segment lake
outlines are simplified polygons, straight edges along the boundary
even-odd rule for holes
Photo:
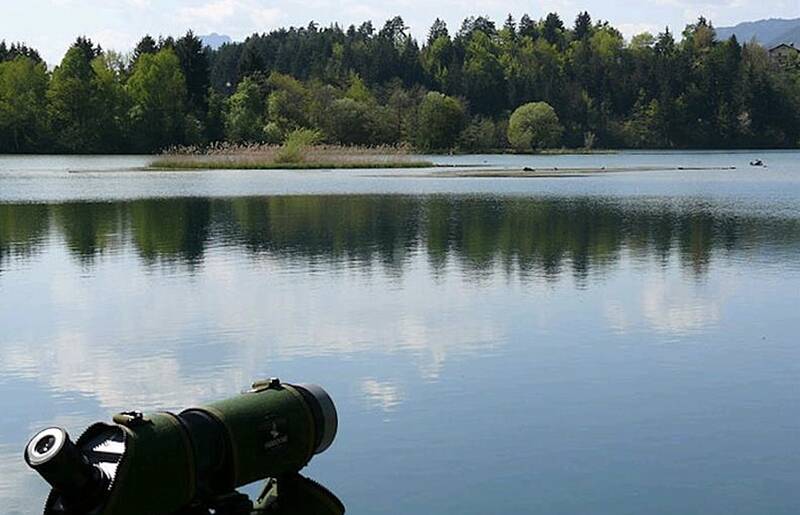
[[[122,410],[177,409],[234,395],[255,380],[276,375],[286,381],[321,383],[332,395],[340,412],[340,431],[332,448],[314,459],[305,472],[335,491],[352,514],[451,513],[644,514],[797,514],[800,507],[800,152],[720,153],[631,153],[585,156],[433,156],[437,163],[521,167],[737,167],[733,170],[629,172],[578,178],[441,178],[424,171],[284,171],[136,172],[147,160],[141,157],[0,157],[0,513],[28,515],[39,514],[48,488],[22,461],[23,446],[36,430],[56,423],[77,436],[87,425]],[[749,160],[763,158],[769,168],[749,168]]]

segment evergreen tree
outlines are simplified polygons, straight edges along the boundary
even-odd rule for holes
[[[261,55],[257,49],[255,40],[249,40],[244,46],[238,62],[238,77],[246,77],[258,73],[263,73],[266,67]]]
[[[179,60],[186,82],[188,108],[200,118],[204,118],[207,110],[207,95],[210,79],[208,58],[204,50],[201,40],[190,31],[175,42],[175,52]]]
[[[576,19],[574,29],[574,35],[577,40],[582,40],[589,36],[592,28],[592,22],[591,17],[588,12],[584,11],[584,12],[579,13]]]
[[[37,50],[29,47],[23,43],[12,43],[9,48],[4,40],[0,40],[0,62],[13,60],[19,57],[26,57],[37,63],[42,63],[43,61]]]
[[[132,64],[135,64],[142,55],[147,54],[155,54],[158,50],[158,46],[155,40],[149,35],[145,35],[137,44],[133,52]]]
[[[446,23],[438,18],[436,18],[429,31],[428,36],[427,44],[430,45],[437,39],[441,37],[449,38],[449,34],[448,29]]]
[[[521,36],[528,37],[535,40],[539,37],[539,32],[537,28],[536,23],[525,13],[520,20],[518,31]]]
[[[561,19],[557,13],[549,13],[544,21],[542,29],[542,35],[547,42],[560,48],[564,45],[564,26]]]
[[[92,41],[88,38],[84,36],[79,36],[76,41],[73,45],[73,48],[79,49],[84,55],[86,61],[90,62],[97,57],[102,53],[102,49],[99,45],[95,46]]]
[[[503,31],[507,34],[513,39],[516,36],[517,32],[516,22],[511,14],[508,14],[503,26]]]

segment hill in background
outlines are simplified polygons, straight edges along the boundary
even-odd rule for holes
[[[203,46],[208,46],[215,50],[227,43],[232,43],[232,38],[228,36],[215,33],[210,33],[212,34],[198,36],[202,42]]]
[[[723,40],[728,39],[735,34],[740,43],[748,42],[754,39],[765,47],[770,48],[778,45],[782,43],[793,44],[800,47],[800,18],[795,19],[772,19],[741,23],[733,27],[718,27],[716,30],[718,39]]]

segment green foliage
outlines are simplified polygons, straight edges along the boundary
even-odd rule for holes
[[[556,112],[549,104],[542,102],[525,104],[516,109],[509,120],[508,139],[511,145],[518,151],[527,151],[555,147],[559,143],[563,130]]]
[[[265,143],[273,144],[277,144],[284,140],[284,134],[283,130],[279,127],[277,123],[273,122],[268,122],[265,126],[263,130],[263,139]]]
[[[134,50],[132,60],[134,64],[142,55],[147,54],[155,54],[158,50],[158,46],[156,41],[149,35],[145,35],[139,42],[136,46]]]
[[[640,53],[653,48],[656,42],[656,38],[652,34],[648,32],[644,32],[634,36],[631,39],[629,46],[630,49],[635,52]]]
[[[267,99],[267,115],[270,122],[274,123],[285,133],[295,129],[308,126],[308,91],[301,82],[290,76],[274,72],[267,79],[267,86],[272,90]]]
[[[422,101],[419,110],[418,145],[422,148],[428,150],[439,150],[452,148],[464,124],[465,112],[464,108],[459,100],[436,92],[429,92]]]
[[[115,70],[109,66],[115,66],[114,61],[107,59],[104,53],[93,59],[91,64],[94,72],[94,91],[93,103],[96,109],[96,124],[99,131],[97,135],[98,149],[93,151],[118,152],[124,150],[123,142],[126,125],[126,113],[130,106],[130,101],[125,91],[122,81],[123,68],[117,62]],[[115,58],[111,54],[109,58]]]
[[[9,47],[4,40],[0,40],[0,62],[10,61],[21,57],[25,57],[30,59],[37,63],[41,63],[43,62],[38,52],[34,49],[22,43],[12,43]]]
[[[143,37],[130,57],[103,50],[85,38],[79,38],[51,74],[28,63],[42,63],[37,51],[22,44],[0,42],[0,63],[5,63],[0,81],[0,152],[149,152],[180,143],[281,141],[298,127],[322,130],[327,141],[351,144],[404,144],[427,150],[458,147],[475,150],[507,146],[505,127],[510,109],[529,103],[546,102],[556,111],[564,130],[559,142],[566,146],[689,148],[768,147],[800,147],[800,60],[778,66],[758,44],[718,40],[712,22],[702,18],[687,27],[678,42],[670,32],[635,35],[627,45],[619,31],[582,11],[570,28],[554,12],[537,21],[525,14],[517,22],[509,16],[499,29],[493,20],[481,16],[467,18],[455,35],[438,19],[421,45],[413,39],[401,17],[392,18],[379,28],[369,22],[347,28],[310,26],[277,30],[210,50],[190,32],[178,39]]]
[[[330,105],[323,127],[330,141],[345,145],[373,145],[396,142],[398,138],[398,129],[394,115],[391,109],[374,103],[360,102],[349,97],[345,97],[334,101]]]
[[[236,143],[261,140],[264,114],[264,102],[261,88],[255,80],[250,78],[245,78],[239,85],[235,93],[227,101],[227,114],[225,118],[225,133],[227,140]]]
[[[322,138],[322,134],[318,131],[313,129],[296,129],[287,136],[275,159],[276,163],[301,163],[304,159],[304,153],[308,148],[320,142]]]
[[[46,150],[44,138],[47,134],[48,114],[46,108],[46,95],[48,79],[45,65],[27,57],[17,57],[12,60],[0,63],[0,152],[20,153]]]
[[[374,98],[361,78],[356,74],[351,74],[349,81],[349,86],[345,94],[346,97],[355,101],[363,103],[369,103],[374,102]]]
[[[666,146],[663,135],[661,120],[662,113],[660,105],[658,101],[654,99],[648,103],[640,101],[637,105],[633,116],[623,124],[621,137],[625,146],[632,148],[650,149],[657,148],[662,148]]]
[[[359,144],[366,144],[370,141],[371,133],[370,107],[366,103],[357,101],[349,97],[336,100],[331,104],[328,117],[327,132],[332,141],[346,145]]]
[[[206,140],[210,142],[220,142],[224,140],[225,136],[225,97],[221,94],[212,88],[209,88],[208,95],[208,109],[206,115]]]
[[[481,30],[474,31],[466,48],[466,56],[464,64],[464,78],[467,86],[466,91],[476,111],[483,113],[496,113],[505,106],[506,100],[503,90],[504,75],[495,41]]]
[[[589,41],[593,52],[598,58],[608,63],[620,55],[624,44],[624,40],[621,34],[616,30],[609,27],[601,27],[592,34]]]
[[[56,143],[60,150],[71,153],[82,152],[101,152],[103,148],[100,143],[103,128],[102,121],[107,115],[96,101],[98,94],[98,82],[96,73],[92,66],[90,56],[86,53],[85,48],[75,45],[69,49],[61,63],[54,71],[47,93],[50,117],[56,139]]]
[[[185,106],[187,95],[185,79],[177,56],[171,48],[165,48],[154,54],[144,54],[137,61],[132,74],[126,85],[127,91],[131,98],[133,105],[129,113],[136,148],[141,151],[153,151],[184,142],[185,118]]]
[[[187,94],[187,107],[196,116],[202,116],[207,109],[207,93],[210,79],[208,58],[204,50],[201,40],[190,31],[186,35],[176,41],[174,50],[180,62],[181,69],[185,77]]]
[[[491,119],[481,116],[477,116],[466,126],[459,136],[458,143],[459,148],[464,151],[475,152],[485,152],[495,150],[503,147],[504,145],[498,137],[497,125]]]

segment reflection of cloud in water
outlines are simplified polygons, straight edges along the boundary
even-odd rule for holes
[[[234,378],[228,373],[223,377],[214,374],[204,377],[202,383],[191,381],[188,374],[183,373],[177,358],[167,353],[154,356],[134,358],[130,356],[130,350],[102,346],[88,335],[75,331],[54,335],[45,346],[39,342],[16,343],[4,344],[0,351],[0,370],[22,377],[35,380],[58,392],[92,396],[104,407],[114,410],[127,409],[133,407],[150,409],[180,406],[187,403],[197,403],[215,393],[230,393],[231,382],[239,377]]]
[[[276,358],[280,359],[375,352],[392,353],[400,351],[410,353],[425,378],[436,378],[448,355],[476,352],[503,339],[502,332],[492,313],[483,311],[477,304],[482,300],[470,294],[471,288],[459,277],[450,277],[437,283],[430,282],[427,265],[409,266],[400,279],[381,272],[365,273],[336,268],[328,273],[301,278],[293,275],[274,276],[267,287],[262,286],[257,279],[246,274],[225,275],[216,273],[218,267],[226,268],[231,264],[209,260],[205,272],[207,279],[216,282],[220,276],[226,279],[213,287],[217,294],[206,299],[210,304],[196,308],[200,311],[215,313],[215,330],[222,334],[236,335],[238,352],[247,360]],[[274,268],[261,262],[259,267]]]
[[[55,336],[48,345],[15,344],[5,345],[0,349],[1,369],[17,376],[35,380],[58,392],[66,392],[95,397],[103,407],[111,409],[128,409],[132,407],[149,409],[171,407],[176,407],[188,402],[197,403],[213,392],[230,393],[231,377],[206,376],[201,384],[187,380],[176,357],[163,355],[132,359],[123,353],[117,353],[109,349],[97,349],[98,343],[91,343],[86,335],[73,332]]]
[[[721,317],[724,292],[720,291],[710,294],[706,292],[698,291],[698,285],[685,283],[677,281],[669,281],[662,277],[657,277],[645,283],[642,293],[641,305],[644,318],[656,331],[678,335],[702,329],[718,322]]]
[[[720,322],[724,313],[726,301],[730,298],[737,286],[736,280],[728,277],[722,280],[715,278],[702,283],[682,280],[676,270],[666,270],[659,274],[652,274],[642,278],[636,278],[638,284],[635,288],[625,283],[607,288],[613,293],[602,301],[603,316],[610,330],[623,335],[642,326],[645,330],[673,336],[680,336],[699,331],[704,331]]]
[[[616,300],[605,301],[604,310],[605,317],[612,331],[622,334],[627,333],[632,324],[629,316],[623,304]]]
[[[41,503],[47,491],[47,487],[38,475],[37,475],[26,466],[22,458],[22,450],[0,444],[0,500],[3,515],[21,515],[25,513],[34,513],[41,510],[40,506],[30,507]],[[41,495],[37,497],[23,497],[19,492],[31,493],[37,492]]]
[[[56,274],[43,301],[55,318],[30,335],[16,334],[14,340],[0,345],[0,372],[35,380],[49,389],[94,397],[104,409],[146,409],[179,407],[226,395],[273,369],[276,360],[332,356],[347,357],[364,353],[406,354],[417,367],[422,378],[436,380],[449,357],[485,351],[504,339],[497,313],[480,306],[502,290],[501,284],[484,284],[485,296],[469,295],[470,285],[454,272],[438,282],[429,281],[429,267],[422,257],[400,277],[374,270],[367,272],[336,268],[324,274],[307,274],[304,268],[288,271],[270,257],[242,262],[228,254],[212,252],[190,281],[129,268],[125,284],[107,285],[116,278],[114,267],[125,268],[125,261],[100,260],[90,281],[72,274]]]
[[[361,384],[361,391],[370,406],[387,412],[391,411],[402,402],[403,396],[398,386],[389,382],[383,382],[373,379],[365,379]]]

